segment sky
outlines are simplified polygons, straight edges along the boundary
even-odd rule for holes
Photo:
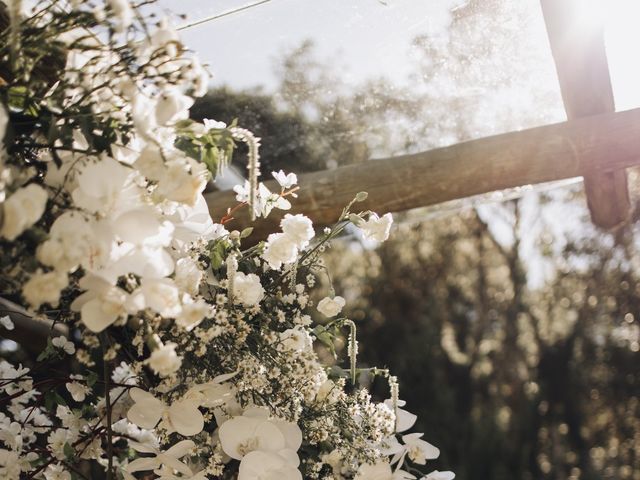
[[[212,69],[214,85],[228,84],[237,89],[261,87],[267,90],[275,88],[274,65],[283,54],[308,39],[314,40],[320,60],[326,60],[338,70],[346,83],[356,85],[368,78],[383,75],[400,85],[405,81],[412,64],[411,39],[420,34],[428,34],[435,38],[445,37],[452,10],[463,4],[466,0],[342,0],[270,0],[264,4],[182,31],[182,38]],[[640,17],[640,0],[584,0],[588,16],[604,17],[608,55],[617,108],[623,110],[640,106],[640,64],[634,46],[640,44],[640,29],[636,28]],[[188,15],[188,23],[254,3],[258,0],[159,0],[159,10]]]
[[[400,82],[411,69],[410,41],[417,35],[428,33],[435,35],[446,33],[451,9],[464,0],[390,0],[385,4],[377,0],[272,0],[266,4],[185,30],[181,34],[186,45],[195,50],[204,61],[210,64],[215,84],[229,84],[238,89],[259,86],[270,88],[275,87],[274,63],[285,52],[310,38],[316,43],[318,56],[337,67],[346,82],[356,84],[369,77],[385,75]],[[249,0],[159,0],[162,6],[177,13],[188,12],[189,18],[185,23],[229,10],[253,2]]]

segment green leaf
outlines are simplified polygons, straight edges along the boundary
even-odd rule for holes
[[[240,234],[240,239],[245,238],[251,235],[254,229],[253,227],[248,227],[244,229],[243,229]]]
[[[65,456],[68,460],[70,460],[74,459],[76,453],[73,447],[67,442],[66,441],[63,447],[63,452]]]
[[[98,376],[96,372],[90,371],[86,376],[87,387],[93,387],[96,383],[98,379]]]
[[[216,270],[220,268],[224,264],[225,258],[226,249],[223,242],[216,242],[209,248],[209,255],[212,269]]]

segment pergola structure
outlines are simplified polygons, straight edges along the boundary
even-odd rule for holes
[[[583,176],[587,200],[593,223],[604,229],[614,229],[628,221],[631,210],[625,168],[640,164],[640,109],[616,113],[605,48],[603,24],[586,27],[580,22],[584,0],[540,0],[568,121],[561,123],[483,138],[425,152],[372,161],[299,176],[300,191],[290,213],[305,213],[318,227],[334,223],[345,205],[360,191],[368,191],[369,197],[360,207],[381,213],[401,211],[504,189]],[[233,192],[208,193],[207,200],[214,220],[224,217],[227,208],[235,203]],[[274,211],[269,218],[255,223],[254,235],[257,239],[277,230],[282,214]],[[238,212],[230,227],[239,229],[250,223],[247,209]],[[277,190],[276,182],[266,182],[267,187]]]

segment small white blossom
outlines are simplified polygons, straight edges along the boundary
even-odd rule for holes
[[[67,274],[55,271],[44,273],[38,271],[24,284],[22,292],[25,299],[29,305],[36,309],[42,305],[47,303],[54,307],[58,305],[61,291],[68,286],[68,279]]]
[[[63,350],[70,355],[74,354],[76,350],[73,342],[69,341],[63,336],[59,336],[52,339],[51,342],[54,347],[59,348]]]
[[[324,315],[328,317],[333,317],[339,314],[346,303],[344,298],[340,296],[336,296],[332,298],[328,297],[323,298],[317,305],[317,310]]]
[[[292,215],[290,214],[286,214],[280,224],[283,232],[286,235],[293,241],[294,241],[299,249],[304,249],[315,234],[311,220],[307,217],[301,214]]]
[[[264,296],[264,289],[261,284],[258,276],[254,274],[246,274],[242,272],[236,272],[234,276],[234,303],[243,305],[247,307],[258,305]]]
[[[378,242],[382,242],[388,239],[392,223],[393,223],[393,218],[390,213],[385,214],[384,216],[380,217],[375,213],[371,213],[368,220],[359,225],[358,225],[362,231],[365,239],[373,240]]]
[[[9,316],[5,315],[5,316],[0,317],[0,325],[2,325],[5,329],[9,330],[13,330],[15,328],[13,323]]]
[[[284,331],[279,334],[281,348],[286,351],[293,351],[298,352],[311,350],[313,342],[309,334],[304,327],[297,326],[295,327]]]
[[[22,471],[19,460],[19,456],[16,452],[0,448],[0,478],[8,480],[19,480]]]
[[[175,350],[177,345],[173,343],[168,343],[153,350],[147,362],[152,370],[157,374],[163,377],[169,376],[177,371],[180,367],[182,363],[182,357],[178,356]]]
[[[48,197],[47,192],[40,186],[36,184],[31,184],[16,191],[0,206],[3,212],[3,218],[0,227],[0,237],[3,237],[10,241],[15,239],[28,228],[38,221],[44,212]]]
[[[83,402],[88,394],[92,391],[89,387],[78,382],[70,382],[66,383],[66,387],[73,399],[77,402]]]
[[[213,312],[212,307],[207,302],[202,299],[199,299],[195,301],[191,301],[187,303],[183,303],[180,313],[175,317],[176,324],[188,331],[190,331],[206,318],[211,316]]]
[[[288,189],[297,184],[297,176],[293,173],[285,174],[283,170],[276,172],[272,172],[272,175],[278,183],[283,189]]]
[[[71,480],[72,477],[69,471],[66,470],[63,465],[59,464],[50,464],[44,472],[44,476],[46,480]]]
[[[296,242],[289,236],[283,233],[277,233],[269,235],[262,257],[269,265],[273,269],[278,269],[284,264],[289,264],[297,261],[298,249]]]

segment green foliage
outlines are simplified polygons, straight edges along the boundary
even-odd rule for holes
[[[233,136],[230,130],[238,125],[235,118],[227,128],[210,128],[204,133],[196,133],[188,128],[193,122],[186,121],[182,123],[182,128],[176,142],[175,146],[192,158],[205,164],[214,179],[220,173],[221,169],[227,166],[232,160],[234,150],[236,146]]]

